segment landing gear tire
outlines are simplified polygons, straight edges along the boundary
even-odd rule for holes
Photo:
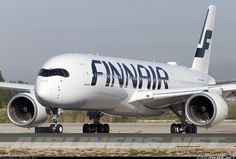
[[[63,126],[60,124],[51,124],[50,127],[50,132],[53,133],[62,133],[63,131]]]
[[[88,132],[89,126],[89,124],[84,124],[83,127],[83,133],[88,133],[89,131]]]
[[[90,124],[90,133],[94,133],[97,132],[97,125],[95,124]]]
[[[102,124],[98,123],[100,124],[84,124],[83,127],[83,133],[97,133],[95,132],[100,133],[109,133],[110,129],[110,128],[108,124]]]
[[[110,132],[110,128],[108,124],[104,124],[100,123],[100,118],[104,115],[100,112],[94,111],[96,112],[88,112],[87,114],[90,120],[94,121],[93,122],[92,124],[87,124],[87,123],[83,125],[83,133],[108,133]]]
[[[55,124],[51,124],[50,127],[50,131],[51,133],[55,133]]]
[[[184,131],[182,124],[176,124],[177,128],[177,133],[183,133]]]
[[[105,133],[104,125],[102,124],[98,124],[97,127],[97,133]]]
[[[63,131],[63,126],[61,124],[57,124],[55,128],[56,133],[62,133]]]
[[[84,124],[83,127],[83,133],[95,133],[96,132],[95,128],[96,129],[95,125],[93,124]]]
[[[197,126],[193,124],[188,124],[185,126],[185,130],[186,134],[189,133],[197,133]]]
[[[171,133],[182,133],[183,131],[182,124],[177,124],[173,123],[171,126]]]
[[[104,133],[109,133],[110,131],[110,126],[108,124],[104,124]]]
[[[171,123],[171,133],[177,133],[177,126],[174,122],[172,125]]]
[[[108,124],[99,124],[98,127],[98,131],[96,132],[101,133],[109,133],[110,132],[110,128]]]

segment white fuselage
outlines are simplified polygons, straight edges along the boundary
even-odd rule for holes
[[[89,110],[95,110],[115,115],[126,116],[153,116],[167,113],[171,110],[162,108],[163,104],[158,105],[159,109],[151,109],[139,104],[131,104],[128,102],[137,90],[161,90],[177,88],[183,88],[215,84],[215,80],[208,75],[199,73],[189,68],[175,65],[141,61],[135,60],[130,60],[119,58],[106,57],[93,55],[77,54],[64,54],[52,58],[44,64],[36,81],[36,88],[35,93],[39,102],[46,107],[54,107],[66,109]]]

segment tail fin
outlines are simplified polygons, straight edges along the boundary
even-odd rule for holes
[[[202,73],[208,74],[210,57],[211,53],[211,49],[213,34],[215,17],[216,7],[215,5],[210,5],[208,9],[206,17],[202,31],[198,44],[197,48],[193,62],[192,67],[192,69],[198,71]]]

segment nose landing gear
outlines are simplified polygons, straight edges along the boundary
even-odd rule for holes
[[[59,108],[54,108],[56,109],[52,109],[51,111],[53,115],[52,121],[56,124],[51,124],[49,128],[51,129],[49,130],[53,133],[62,133],[63,131],[63,127],[59,122],[58,116],[62,114],[63,112],[63,110]]]
[[[48,115],[53,115],[52,122],[54,123],[52,124],[48,127],[35,127],[35,133],[63,133],[63,128],[62,124],[59,123],[59,119],[58,116],[62,114],[63,110],[64,109],[57,108],[53,108],[55,109],[46,109]]]
[[[51,124],[50,127],[50,131],[53,133],[62,133],[63,131],[63,126],[60,124]]]

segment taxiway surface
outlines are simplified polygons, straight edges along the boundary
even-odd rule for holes
[[[154,148],[152,149],[161,148],[181,148],[179,147],[188,148],[222,148],[227,149],[231,148],[235,149],[236,145],[236,123],[227,123],[225,122],[213,128],[206,129],[202,128],[198,129],[199,134],[170,134],[170,127],[171,123],[110,123],[111,130],[111,134],[82,134],[82,123],[64,123],[64,133],[60,134],[44,133],[34,133],[34,129],[21,128],[11,124],[0,124],[0,148],[8,149],[46,149],[50,148],[52,149],[56,148],[79,149],[89,148],[112,149],[110,148],[121,149],[140,148],[147,149]],[[49,126],[48,122],[42,126]]]
[[[160,133],[165,133],[169,134],[170,132],[170,127],[171,123],[110,123],[111,134],[112,133],[153,133],[151,134]],[[232,122],[231,123],[227,122],[224,122],[212,128],[207,128],[209,129],[203,128],[199,128],[198,126],[198,133],[236,133],[236,123]],[[34,128],[29,129],[16,126],[13,124],[0,124],[0,133],[34,133]],[[63,123],[64,131],[64,133],[82,133],[82,131],[83,123]],[[43,126],[48,126],[51,124],[47,123],[42,125]]]

